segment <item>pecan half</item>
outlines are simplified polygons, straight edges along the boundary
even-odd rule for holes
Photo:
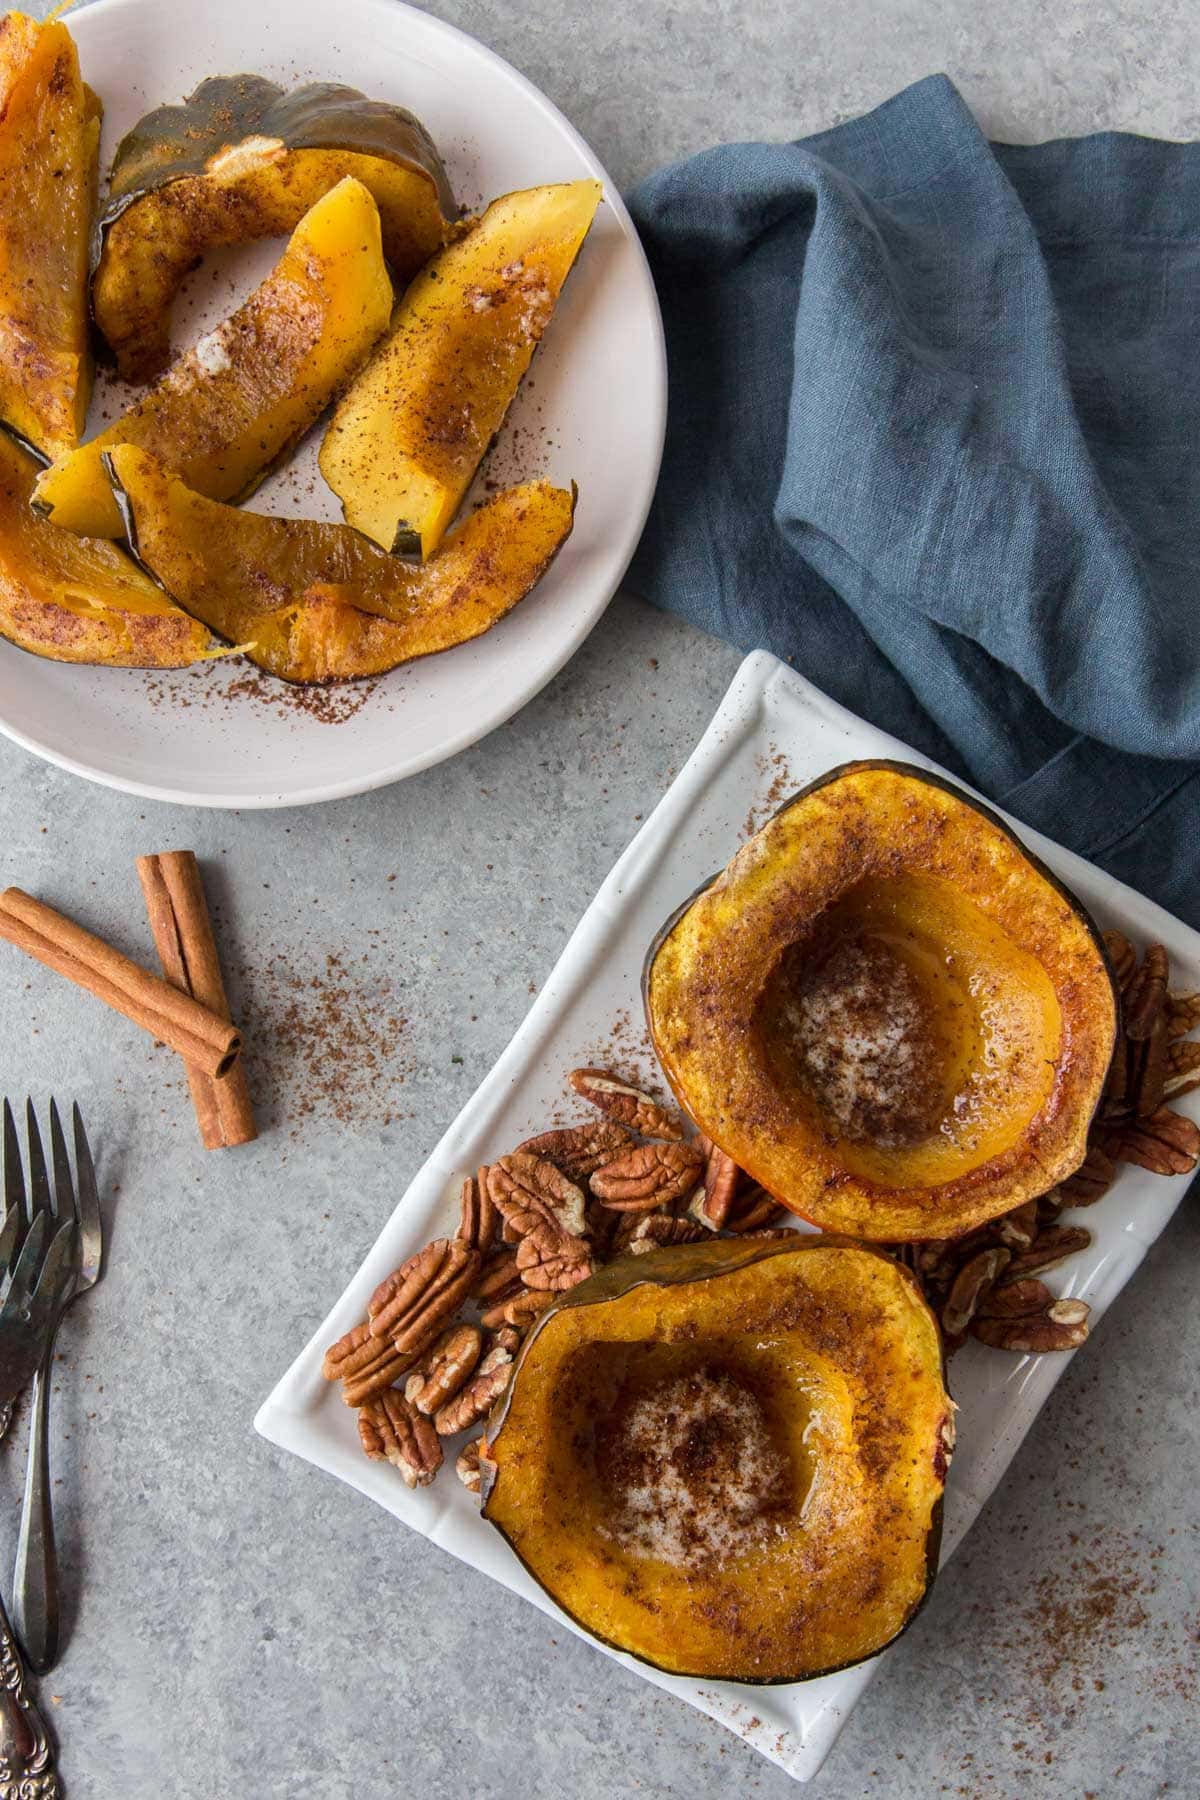
[[[661,1105],[654,1098],[605,1069],[588,1067],[572,1070],[567,1079],[574,1090],[611,1117],[643,1136],[674,1141],[682,1139],[684,1131],[683,1120],[677,1112]]]
[[[1036,1354],[1074,1349],[1085,1341],[1089,1332],[1089,1308],[1085,1302],[1074,1300],[1056,1300],[1038,1312],[1012,1317],[976,1317],[971,1328],[973,1335],[988,1346],[1017,1353]]]
[[[757,1186],[745,1191],[739,1198],[735,1212],[725,1220],[725,1231],[739,1235],[773,1224],[785,1216],[787,1211],[776,1198]]]
[[[1165,1015],[1160,1009],[1145,1039],[1129,1045],[1129,1078],[1130,1102],[1134,1116],[1139,1119],[1152,1116],[1163,1102],[1168,1071],[1168,1042]]]
[[[534,1290],[523,1286],[516,1294],[498,1299],[480,1315],[481,1323],[490,1328],[495,1328],[506,1325],[523,1332],[539,1315],[554,1303],[554,1294],[547,1290]]]
[[[577,1181],[582,1180],[609,1161],[632,1142],[631,1133],[614,1119],[604,1118],[561,1129],[548,1131],[527,1140],[518,1147],[518,1151],[549,1159],[565,1176]]]
[[[1189,1119],[1163,1106],[1147,1119],[1124,1126],[1104,1127],[1100,1135],[1104,1150],[1118,1161],[1131,1163],[1163,1176],[1191,1173],[1200,1158],[1200,1129]]]
[[[432,1415],[459,1391],[474,1372],[482,1353],[483,1333],[477,1326],[460,1322],[445,1331],[415,1369],[409,1374],[403,1390],[406,1399],[423,1415]]]
[[[1167,1004],[1168,1035],[1173,1040],[1184,1037],[1200,1025],[1200,993],[1186,994],[1169,994]]]
[[[1023,1203],[994,1222],[993,1231],[999,1242],[1015,1252],[1024,1251],[1033,1243],[1037,1229],[1037,1214],[1038,1202],[1036,1197]]]
[[[943,1331],[948,1339],[962,1339],[981,1305],[986,1299],[1001,1272],[1007,1267],[1011,1259],[1011,1251],[1002,1244],[980,1250],[965,1262],[956,1274],[942,1309],[941,1320]]]
[[[705,1139],[700,1140],[705,1149],[704,1191],[696,1213],[701,1223],[716,1231],[724,1226],[742,1181],[742,1171],[729,1154],[718,1146]]]
[[[1060,1225],[1053,1225],[1042,1229],[1031,1246],[1013,1258],[1006,1272],[1006,1279],[1017,1279],[1041,1273],[1060,1264],[1069,1257],[1088,1247],[1092,1241],[1092,1235],[1086,1228]]]
[[[1139,1042],[1148,1037],[1155,1021],[1166,1005],[1169,974],[1169,958],[1162,944],[1153,943],[1147,947],[1141,964],[1124,991],[1123,1024],[1126,1037],[1132,1042]]]
[[[1124,992],[1137,969],[1138,961],[1137,952],[1130,940],[1117,930],[1108,930],[1102,934],[1107,949],[1117,987]]]
[[[516,1262],[523,1282],[528,1288],[536,1290],[563,1291],[577,1284],[592,1274],[593,1268],[586,1241],[551,1229],[536,1229],[521,1240],[517,1247]]]
[[[458,1239],[483,1255],[490,1249],[496,1235],[498,1219],[487,1189],[487,1165],[479,1169],[477,1175],[466,1179],[462,1185]]]
[[[645,1144],[637,1147],[594,1173],[589,1180],[593,1194],[613,1210],[652,1211],[666,1206],[693,1190],[702,1164],[702,1154],[695,1145],[681,1142]]]
[[[468,1444],[456,1457],[455,1470],[459,1480],[469,1491],[477,1495],[481,1492],[481,1478],[480,1455],[484,1441],[482,1437]]]
[[[592,1196],[588,1201],[585,1214],[585,1234],[592,1245],[594,1254],[601,1262],[613,1254],[618,1240],[619,1229],[626,1215],[613,1212]]]
[[[1164,1086],[1164,1098],[1173,1100],[1196,1090],[1200,1085],[1200,1041],[1176,1041],[1170,1043],[1168,1049],[1168,1068]]]
[[[381,1283],[368,1304],[371,1331],[377,1338],[390,1337],[397,1350],[424,1349],[466,1298],[474,1282],[481,1261],[478,1252],[459,1240],[439,1239],[426,1246]]]
[[[1128,1115],[1130,1101],[1130,1046],[1123,1032],[1119,1029],[1102,1094],[1101,1109],[1102,1116],[1106,1119]]]
[[[979,1310],[981,1316],[1012,1318],[1027,1316],[1037,1312],[1052,1303],[1054,1296],[1051,1290],[1039,1279],[1027,1277],[1009,1281],[993,1289],[986,1297],[985,1303]]]
[[[359,1412],[359,1432],[364,1453],[372,1460],[386,1460],[396,1467],[409,1487],[425,1486],[432,1482],[443,1460],[442,1449],[436,1429],[395,1389],[388,1389],[368,1401]]]
[[[373,1395],[390,1387],[415,1361],[419,1351],[399,1352],[391,1342],[374,1336],[367,1321],[362,1321],[325,1352],[322,1368],[324,1378],[330,1381],[341,1380],[344,1401],[357,1408]]]
[[[434,1415],[433,1423],[440,1436],[451,1436],[475,1424],[484,1417],[506,1388],[512,1373],[513,1355],[504,1343],[495,1342],[485,1353],[469,1383]]]
[[[1060,1183],[1058,1191],[1065,1205],[1073,1207],[1085,1207],[1098,1201],[1112,1184],[1117,1174],[1116,1162],[1105,1147],[1094,1140],[1089,1146],[1085,1160],[1075,1173]]]
[[[706,1209],[706,1188],[702,1185],[694,1190],[683,1209],[687,1217],[709,1232],[715,1232],[720,1228],[710,1222]]]
[[[677,1218],[663,1211],[643,1215],[631,1214],[622,1215],[623,1222],[628,1221],[629,1229],[623,1233],[619,1232],[616,1241],[620,1248],[639,1255],[656,1248],[678,1245],[701,1240],[708,1235],[704,1227],[688,1218]]]
[[[529,1296],[531,1292],[517,1274],[513,1281],[489,1299],[486,1305],[480,1308],[480,1324],[489,1329],[494,1329],[512,1321],[508,1317],[510,1307]],[[547,1295],[547,1302],[553,1296]]]
[[[1061,1189],[1056,1187],[1038,1198],[1038,1220],[1039,1230],[1057,1223],[1064,1208],[1067,1203],[1062,1194]]]
[[[484,1265],[474,1288],[474,1297],[481,1303],[493,1301],[501,1292],[519,1282],[515,1247],[500,1247],[495,1250]]]
[[[519,1237],[528,1235],[539,1222],[548,1223],[574,1237],[582,1236],[585,1226],[585,1201],[583,1192],[557,1169],[553,1162],[528,1152],[519,1151],[503,1157],[489,1170],[488,1187],[493,1204]]]

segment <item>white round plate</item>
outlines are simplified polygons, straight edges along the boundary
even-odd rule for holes
[[[366,791],[428,767],[470,745],[519,710],[569,659],[610,601],[637,543],[657,478],[665,420],[666,382],[661,320],[645,259],[624,206],[597,158],[557,110],[520,74],[470,37],[396,0],[209,0],[186,8],[151,0],[98,0],[68,17],[85,77],[105,103],[102,170],[121,135],[150,107],[179,100],[207,75],[259,72],[290,86],[312,79],[335,79],[411,109],[433,132],[460,201],[471,208],[510,189],[589,176],[603,181],[605,201],[489,463],[490,479],[508,483],[541,475],[580,487],[574,532],[542,583],[500,624],[477,641],[403,667],[376,682],[302,691],[259,675],[241,658],[169,673],[70,667],[43,661],[0,643],[0,730],[27,748],[78,774],[139,795],[194,805],[254,808],[310,803]],[[278,241],[212,259],[193,277],[175,320],[177,341],[186,342],[230,311],[278,258]],[[315,468],[318,433],[249,503],[258,510],[333,519],[341,514]],[[89,428],[128,404],[129,391],[100,384]]]

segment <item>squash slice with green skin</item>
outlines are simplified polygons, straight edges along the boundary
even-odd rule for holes
[[[842,1240],[792,1233],[787,1243],[714,1241],[621,1258],[559,1298],[535,1324],[486,1432],[480,1458],[483,1511],[540,1586],[573,1620],[602,1641],[675,1675],[756,1683],[803,1681],[861,1661],[894,1639],[914,1617],[936,1573],[945,1477],[953,1440],[953,1408],[944,1385],[939,1329],[910,1272],[882,1253]]]
[[[120,446],[105,455],[133,554],[179,605],[272,674],[298,684],[379,675],[405,662],[463,643],[489,629],[533,588],[571,530],[575,495],[538,482],[504,491],[469,516],[430,563],[418,568],[389,557],[347,526],[260,515],[220,505],[194,493],[137,447]]]
[[[29,501],[39,464],[7,435],[0,432],[0,634],[20,648],[54,661],[128,667],[177,668],[219,653],[206,627],[170,602],[159,586],[108,540],[83,538],[52,525],[32,511]]]
[[[601,196],[600,183],[587,180],[512,193],[494,202],[464,236],[441,252],[413,282],[400,302],[388,336],[340,402],[325,433],[320,454],[321,473],[342,503],[345,520],[387,550],[427,558],[439,545],[515,395],[589,229]]]
[[[444,167],[428,132],[409,112],[336,83],[313,83],[288,92],[260,76],[242,75],[206,79],[179,105],[158,108],[139,121],[118,146],[100,219],[92,295],[93,313],[125,379],[145,381],[158,374],[168,361],[170,310],[184,277],[210,249],[290,234],[310,206],[346,175],[368,187],[379,207],[384,254],[400,281],[407,281],[454,233],[458,212]]]
[[[392,292],[382,253],[378,209],[364,185],[347,177],[312,207],[296,229],[278,265],[239,309],[177,360],[145,397],[104,432],[47,469],[38,480],[34,503],[57,524],[88,535],[121,537],[123,525],[101,460],[105,451],[118,443],[137,443],[202,493],[221,501],[246,497],[300,437],[357,368],[387,323]]]
[[[100,124],[100,104],[81,79],[76,47],[65,26],[57,22],[41,24],[19,12],[0,15],[0,420],[41,454],[50,458],[76,446],[84,427],[91,386],[88,334],[87,270]]]

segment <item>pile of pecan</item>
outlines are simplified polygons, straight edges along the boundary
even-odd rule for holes
[[[785,1211],[704,1138],[687,1138],[682,1115],[606,1069],[582,1068],[570,1073],[570,1085],[600,1116],[534,1136],[463,1182],[456,1233],[426,1246],[383,1281],[370,1299],[367,1317],[327,1351],[322,1370],[358,1412],[361,1442],[369,1458],[390,1460],[411,1487],[432,1482],[444,1460],[443,1441],[478,1427],[507,1386],[516,1352],[531,1323],[562,1293],[617,1256],[698,1240],[710,1233],[775,1235],[772,1227]],[[456,1456],[458,1477],[474,1492],[480,1487],[478,1437]]]
[[[1200,1127],[1165,1104],[1200,1087],[1200,1044],[1189,1036],[1200,1023],[1200,996],[1169,993],[1169,961],[1163,945],[1151,944],[1140,961],[1133,945],[1119,932],[1106,932],[1105,939],[1119,990],[1120,1016],[1117,1043],[1103,1098],[1090,1134],[1087,1158],[1076,1173],[1049,1193],[960,1238],[899,1246],[895,1254],[913,1270],[939,1317],[948,1353],[958,1348],[969,1334],[988,1345],[1020,1353],[1073,1349],[1089,1335],[1089,1309],[1084,1301],[1057,1299],[1040,1277],[1092,1242],[1089,1230],[1060,1222],[1063,1211],[1091,1206],[1110,1188],[1122,1161],[1161,1175],[1191,1174],[1200,1158]]]
[[[323,1371],[358,1413],[361,1442],[368,1457],[389,1460],[412,1487],[431,1483],[444,1461],[443,1440],[473,1433],[456,1460],[457,1473],[469,1490],[480,1490],[480,1426],[507,1387],[524,1334],[555,1297],[615,1258],[719,1235],[783,1238],[785,1209],[673,1109],[607,1069],[586,1067],[569,1074],[570,1087],[597,1110],[582,1122],[536,1135],[463,1181],[456,1235],[432,1241],[382,1282],[369,1301],[367,1317],[327,1351]],[[1165,950],[1152,944],[1141,962],[1127,939],[1107,934],[1121,995],[1121,1026],[1112,1069],[1084,1164],[1066,1183],[961,1238],[896,1246],[893,1253],[914,1273],[940,1320],[948,1352],[972,1336],[986,1345],[1015,1352],[1066,1350],[1085,1341],[1090,1309],[1081,1301],[1056,1298],[1041,1277],[1092,1241],[1086,1228],[1061,1222],[1062,1212],[1092,1204],[1109,1188],[1122,1161],[1164,1174],[1188,1173],[1200,1157],[1200,1129],[1165,1103],[1200,1086],[1200,1044],[1188,1037],[1200,1024],[1200,995],[1172,996]]]

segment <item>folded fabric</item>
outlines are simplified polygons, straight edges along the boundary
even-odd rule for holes
[[[1111,133],[1028,148],[988,144],[948,78],[920,81],[866,117],[796,143],[726,145],[652,176],[630,198],[658,286],[666,327],[671,393],[663,478],[629,579],[632,589],[745,648],[767,646],[845,704],[955,769],[1020,817],[1092,858],[1200,926],[1200,148]]]

